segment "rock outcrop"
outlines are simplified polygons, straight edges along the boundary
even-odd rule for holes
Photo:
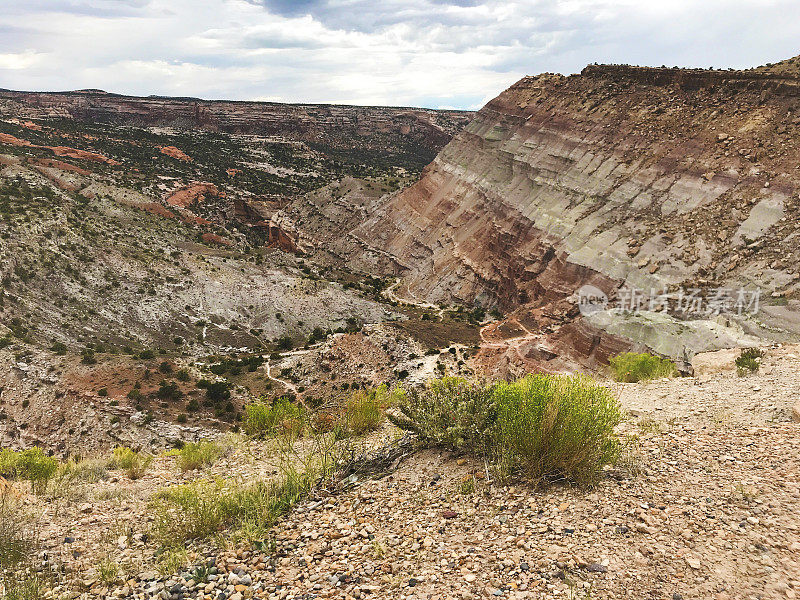
[[[388,146],[415,145],[430,158],[451,139],[452,135],[469,121],[473,113],[469,111],[433,110],[417,108],[371,107],[313,104],[287,104],[260,102],[210,101],[193,98],[135,97],[92,91],[49,93],[0,90],[0,102],[6,101],[6,108],[0,111],[19,117],[37,118],[62,117],[88,122],[122,125],[167,127],[204,130],[227,133],[271,136],[319,144],[345,151],[385,150]]]
[[[679,359],[700,350],[794,337],[798,332],[798,191],[800,187],[800,80],[788,70],[719,71],[592,65],[576,76],[546,75],[525,77],[486,105],[425,170],[420,181],[390,200],[386,207],[354,232],[357,237],[392,254],[406,268],[403,288],[411,297],[439,303],[464,302],[499,308],[528,327],[522,336],[484,331],[486,368],[550,370],[576,364],[597,368],[611,352],[644,346]],[[578,291],[585,286],[607,296],[610,305],[618,306],[632,289],[669,298],[670,309],[627,312],[606,310],[583,316],[578,309]],[[745,289],[751,299],[760,288],[760,305],[755,315],[732,310],[733,299],[719,311],[712,301],[721,289]],[[707,304],[675,310],[691,288]]]

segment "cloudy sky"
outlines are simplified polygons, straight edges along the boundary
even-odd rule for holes
[[[95,88],[136,95],[158,94],[233,99],[476,108],[525,74],[551,72],[574,73],[590,62],[605,62],[685,66],[750,67],[800,54],[800,2],[796,0],[145,0],[0,0],[0,87],[30,90],[60,90]]]

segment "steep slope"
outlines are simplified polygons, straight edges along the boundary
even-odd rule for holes
[[[511,312],[509,320],[484,330],[484,360],[488,369],[596,367],[612,353],[632,347],[647,347],[680,359],[699,350],[753,342],[756,338],[787,339],[798,334],[798,189],[800,185],[800,80],[789,71],[715,71],[592,65],[576,76],[546,75],[524,78],[486,105],[425,170],[420,181],[394,197],[385,208],[354,233],[362,240],[390,252],[407,269],[403,288],[408,297],[441,303],[474,302]],[[635,291],[670,295],[668,312],[603,310],[582,318],[576,293],[586,284],[607,295],[610,307],[618,306]],[[681,290],[695,289],[704,302],[700,308],[688,306]],[[734,307],[739,288],[745,288],[748,305]],[[719,287],[732,290],[719,311]],[[757,289],[761,290],[757,315],[752,302]]]

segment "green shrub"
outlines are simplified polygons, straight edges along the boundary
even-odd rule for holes
[[[183,397],[183,393],[177,383],[173,381],[161,380],[159,388],[156,393],[157,397],[162,400],[178,400]]]
[[[66,355],[67,351],[67,347],[64,343],[60,342],[56,342],[51,346],[51,351],[60,356]]]
[[[89,365],[96,364],[97,362],[94,349],[87,348],[82,351],[82,358],[81,363]]]
[[[198,469],[206,465],[211,465],[223,454],[223,450],[218,443],[208,441],[201,441],[197,443],[187,443],[177,452],[177,463],[182,472],[186,472],[192,470]]]
[[[735,359],[735,364],[737,368],[737,375],[741,377],[758,371],[760,367],[760,359],[764,356],[764,352],[758,348],[747,348],[740,351],[740,356]]]
[[[431,381],[424,390],[412,389],[398,405],[398,412],[388,415],[390,420],[400,428],[414,432],[424,444],[446,447],[455,450],[464,448],[477,449],[483,445],[496,418],[490,387],[454,377],[446,377],[441,379]]]
[[[405,394],[401,387],[389,389],[386,384],[374,389],[357,391],[351,394],[345,405],[344,420],[344,425],[348,432],[358,436],[379,428],[385,420],[385,410],[401,401]]]
[[[645,353],[635,353],[629,352],[620,354],[610,359],[609,363],[615,380],[622,382],[632,383],[644,380],[675,376],[677,372],[676,366],[672,361]]]
[[[399,403],[398,412],[389,414],[389,418],[400,427],[415,433],[424,444],[471,452],[486,458],[499,476],[505,477],[513,473],[520,473],[534,480],[565,478],[580,483],[593,483],[603,466],[615,462],[621,446],[614,430],[622,418],[618,403],[609,390],[584,376],[526,376],[512,383],[502,382],[490,385],[450,377],[434,381],[424,390],[410,391]]]
[[[243,421],[243,429],[248,435],[261,438],[283,433],[296,434],[301,431],[303,413],[301,407],[293,403],[287,397],[277,399],[271,406],[261,401],[246,406]]]
[[[118,447],[113,450],[113,459],[110,467],[124,470],[129,478],[133,480],[141,478],[147,470],[153,459],[151,455],[141,452],[133,450],[127,447]]]
[[[288,335],[283,335],[274,342],[278,350],[283,351],[287,351],[291,350],[294,346],[294,342],[292,338]]]
[[[615,462],[619,454],[620,444],[614,429],[620,422],[622,417],[618,402],[608,389],[583,376],[552,376],[539,375],[525,377],[513,383],[500,382],[492,390],[497,419],[490,438],[490,451],[503,471],[519,470],[532,479],[563,477],[582,483],[591,483],[598,477],[604,465]]]
[[[46,491],[47,485],[58,469],[59,463],[57,459],[47,455],[37,447],[18,452],[8,449],[0,450],[0,475],[13,479],[30,480],[32,492],[36,494],[42,494]]]
[[[206,387],[206,395],[208,399],[214,402],[219,402],[228,400],[231,396],[230,385],[227,381],[212,382],[214,383],[209,382]],[[200,387],[200,382],[198,382],[198,387]]]

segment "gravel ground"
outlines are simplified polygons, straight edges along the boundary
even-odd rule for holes
[[[698,377],[617,386],[623,406],[631,412],[621,431],[637,438],[624,460],[590,490],[559,483],[540,488],[492,485],[481,462],[443,452],[426,450],[407,457],[392,474],[383,478],[352,481],[345,491],[315,496],[304,502],[274,529],[276,552],[198,544],[189,549],[193,564],[211,567],[203,581],[194,581],[189,571],[161,578],[146,561],[154,549],[136,533],[114,553],[143,556],[140,570],[109,590],[94,578],[89,557],[110,534],[87,533],[96,528],[110,531],[123,514],[131,518],[139,532],[147,526],[146,493],[185,478],[164,458],[144,482],[106,482],[104,487],[122,486],[124,498],[115,502],[92,500],[72,506],[51,519],[48,539],[63,545],[63,535],[76,537],[86,553],[72,584],[54,594],[77,597],[194,598],[206,600],[345,598],[447,599],[452,598],[578,598],[727,599],[796,598],[800,590],[800,425],[790,422],[789,409],[800,393],[800,360],[795,348],[770,349],[759,374],[739,378],[719,355],[710,359],[715,369],[698,368]],[[244,477],[266,473],[262,447],[253,444],[242,454],[233,453],[213,467],[212,474]]]

